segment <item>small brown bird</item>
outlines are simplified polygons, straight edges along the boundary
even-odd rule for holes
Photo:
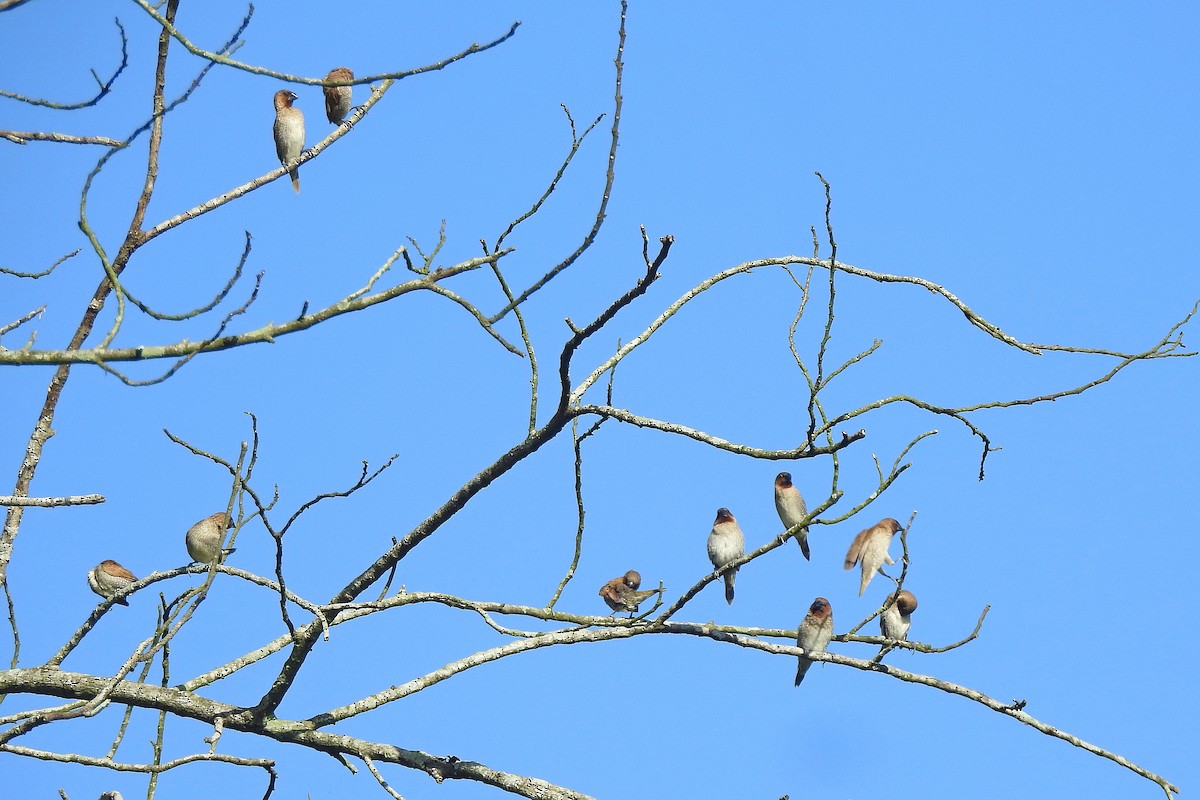
[[[884,610],[880,616],[880,629],[883,637],[896,640],[906,641],[911,624],[911,615],[918,605],[917,599],[909,590],[902,590],[894,596],[894,603]]]
[[[87,577],[88,583],[93,592],[105,598],[111,598],[127,589],[137,578],[128,570],[112,559],[103,561],[91,570]],[[121,597],[113,602],[125,606],[129,605],[125,598]]]
[[[859,594],[861,596],[876,573],[880,571],[884,563],[891,565],[895,563],[888,552],[892,536],[901,529],[900,523],[892,518],[885,518],[875,525],[858,533],[852,542],[847,552],[844,563],[844,569],[849,570],[861,561],[862,575]]]
[[[798,628],[797,639],[797,646],[807,653],[823,653],[833,636],[833,623],[832,610],[828,600],[822,597],[816,597],[811,605],[808,612]],[[810,657],[800,656],[794,686],[800,685],[813,661]]]
[[[718,509],[713,527],[707,541],[707,549],[708,555],[715,568],[719,570],[723,566],[739,559],[745,554],[745,537],[729,509],[723,507]],[[728,604],[732,604],[734,597],[734,587],[737,567],[724,573],[725,595]]]
[[[276,114],[273,131],[278,158],[285,166],[299,157],[303,151],[305,138],[304,117],[300,109],[294,107],[293,103],[298,97],[295,93],[288,90],[278,90],[273,97]],[[289,171],[295,192],[300,193],[298,168],[294,168]]]
[[[331,123],[336,125],[341,123],[350,110],[352,101],[352,86],[331,87],[326,85],[323,89],[327,119]],[[325,80],[343,81],[354,80],[353,71],[345,67],[338,67],[329,72]]]
[[[219,512],[199,521],[189,528],[185,536],[185,542],[188,553],[195,562],[206,564],[233,551],[229,550],[222,551],[221,546],[226,531],[233,522],[225,512]]]
[[[630,570],[623,576],[610,580],[601,587],[599,594],[614,612],[626,611],[632,614],[638,611],[638,606],[651,596],[657,594],[659,590],[638,591],[641,584],[641,576],[636,570]]]
[[[791,474],[785,471],[779,473],[776,477],[774,487],[775,505],[780,518],[785,527],[789,529],[803,520],[809,514],[804,500],[797,488],[793,484]],[[810,560],[810,550],[807,538],[808,532],[808,525],[798,531],[795,537],[806,560]]]

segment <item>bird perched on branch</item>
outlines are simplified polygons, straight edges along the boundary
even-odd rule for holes
[[[638,611],[638,605],[653,595],[659,593],[659,589],[638,591],[641,584],[641,576],[636,570],[630,570],[622,576],[613,579],[604,584],[599,590],[599,594],[614,612],[626,611],[632,614]]]
[[[88,573],[87,580],[92,591],[104,598],[111,598],[123,592],[137,579],[132,573],[117,562],[110,559],[101,562]],[[125,606],[129,605],[125,598],[121,597],[114,602]]]
[[[918,605],[917,599],[909,590],[901,590],[893,596],[894,602],[883,611],[880,616],[880,629],[883,637],[901,641],[905,641],[911,626],[911,615]]]
[[[718,569],[742,557],[745,550],[745,537],[729,509],[723,507],[718,509],[712,530],[707,541],[707,549],[708,555],[715,568]],[[724,573],[725,595],[728,604],[732,604],[734,597],[734,587],[737,567]]]
[[[791,474],[785,471],[779,473],[776,477],[774,485],[775,505],[779,516],[784,526],[789,529],[802,521],[808,513],[804,499],[793,483]],[[806,560],[810,560],[810,550],[807,538],[808,526],[806,525],[796,533],[795,538]]]
[[[233,522],[225,512],[218,512],[199,521],[189,528],[185,536],[185,542],[188,553],[195,562],[207,564],[232,552],[232,548],[222,551],[221,546],[226,532]]]
[[[900,523],[892,518],[885,518],[875,525],[858,533],[852,542],[847,552],[844,563],[844,569],[849,570],[861,562],[862,575],[859,595],[861,596],[876,573],[880,571],[884,563],[890,565],[895,563],[888,553],[892,536],[901,529]]]
[[[299,158],[304,148],[305,134],[303,113],[299,109],[294,107],[293,103],[298,97],[295,93],[288,90],[278,90],[274,96],[274,106],[276,113],[273,131],[278,158],[285,166]],[[298,168],[294,168],[289,171],[295,193],[300,193]]]
[[[341,123],[350,110],[352,101],[352,86],[331,87],[326,85],[323,89],[327,119],[331,123],[336,125]],[[324,80],[346,81],[354,79],[353,71],[345,67],[338,67],[329,72]]]
[[[833,636],[833,624],[832,609],[827,599],[818,596],[811,604],[808,612],[798,628],[797,639],[797,646],[807,653],[823,653]],[[800,685],[813,661],[810,657],[800,656],[795,681],[796,686]]]

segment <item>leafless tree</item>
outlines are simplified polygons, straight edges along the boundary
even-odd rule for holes
[[[85,146],[101,153],[81,189],[79,225],[86,243],[41,271],[4,270],[4,281],[38,280],[86,257],[103,271],[65,347],[45,347],[31,334],[23,346],[0,349],[0,366],[39,369],[48,376],[41,408],[6,408],[10,423],[23,417],[34,424],[13,481],[0,546],[0,580],[7,594],[12,652],[9,670],[0,673],[0,693],[31,705],[0,717],[0,752],[19,757],[146,774],[151,797],[160,774],[206,761],[262,771],[264,798],[276,791],[276,762],[255,752],[255,740],[290,743],[333,758],[352,770],[363,764],[385,792],[399,798],[381,771],[392,764],[442,780],[476,781],[527,798],[585,798],[584,792],[477,762],[470,755],[437,755],[332,730],[333,726],[371,713],[478,667],[541,648],[674,634],[763,652],[790,661],[800,655],[793,629],[720,625],[686,618],[690,602],[722,573],[703,574],[682,591],[659,590],[640,613],[606,616],[558,605],[580,562],[585,540],[583,474],[588,442],[614,427],[637,428],[642,436],[683,437],[736,458],[788,462],[815,459],[829,463],[834,480],[823,498],[811,498],[805,526],[874,521],[868,509],[906,472],[911,451],[936,430],[913,430],[905,447],[880,463],[873,490],[849,497],[839,482],[839,464],[866,439],[868,418],[889,406],[907,405],[964,430],[978,441],[980,479],[994,445],[977,419],[980,411],[1043,403],[1087,392],[1133,364],[1180,356],[1182,319],[1145,350],[1120,352],[1020,341],[984,318],[945,287],[919,277],[888,274],[838,261],[830,186],[818,175],[826,196],[823,224],[812,232],[812,254],[750,260],[727,266],[665,305],[639,333],[602,356],[594,345],[617,315],[645,298],[673,251],[671,233],[642,231],[640,275],[589,319],[568,319],[560,340],[537,340],[524,315],[538,291],[579,263],[600,234],[617,172],[626,32],[623,6],[614,39],[613,101],[608,113],[581,126],[567,113],[571,145],[541,194],[473,258],[442,266],[445,230],[433,246],[401,241],[381,264],[362,267],[361,287],[317,309],[304,304],[291,319],[245,328],[241,322],[265,290],[261,278],[244,272],[253,260],[250,234],[223,288],[186,313],[172,314],[135,295],[123,280],[128,265],[151,243],[278,180],[359,130],[399,85],[508,44],[519,25],[426,66],[354,79],[368,98],[299,158],[161,220],[150,215],[168,121],[216,70],[239,70],[300,86],[321,87],[323,78],[287,74],[235,58],[253,12],[248,13],[218,50],[205,50],[174,24],[180,0],[134,3],[160,27],[148,117],[129,136],[73,135],[51,131],[0,131],[13,147]],[[299,595],[288,562],[288,533],[306,513],[328,500],[374,491],[373,480],[396,467],[398,455],[362,470],[349,484],[283,509],[279,490],[259,479],[259,408],[234,456],[219,454],[229,443],[201,443],[169,430],[170,442],[228,477],[229,548],[239,536],[267,534],[274,545],[274,565],[259,574],[226,562],[156,571],[135,581],[127,593],[103,600],[44,663],[21,663],[21,625],[37,618],[8,581],[26,509],[104,504],[100,494],[46,496],[34,490],[71,376],[81,369],[101,370],[134,387],[167,382],[190,362],[256,344],[302,337],[339,316],[354,321],[410,301],[424,291],[448,301],[446,314],[467,314],[497,345],[529,365],[528,401],[510,410],[525,428],[499,457],[481,467],[464,463],[462,483],[435,509],[353,573],[336,577],[341,588],[323,600]],[[762,446],[726,440],[678,421],[651,417],[616,405],[619,367],[698,297],[722,291],[730,278],[766,271],[786,271],[800,297],[788,341],[808,389],[804,440]],[[949,407],[904,395],[881,396],[849,408],[829,399],[828,387],[872,357],[878,343],[846,359],[830,349],[841,288],[848,280],[919,286],[959,311],[1000,350],[1099,356],[1109,364],[1093,378],[1052,392]],[[574,453],[576,524],[572,558],[542,606],[396,587],[397,567],[498,479],[526,467],[535,454],[555,442],[569,443]],[[303,705],[322,709],[297,720],[279,716],[318,647],[338,648],[337,626],[368,617],[390,620],[431,603],[481,621],[505,638],[502,644],[463,653],[436,668],[344,703],[307,696]],[[958,642],[938,645],[884,639],[861,632],[883,607],[835,636],[835,651],[811,655],[817,660],[958,696],[1133,771],[1171,794],[1178,791],[1166,778],[1029,715],[1020,701],[1002,701],[965,686],[884,663],[881,648],[937,653],[966,645],[981,634],[988,608]],[[578,245],[529,281],[505,270],[526,223],[552,204],[580,149],[607,136],[608,167],[594,207],[586,213]],[[216,605],[203,605],[215,581],[242,581],[279,607],[274,621],[226,619],[259,642],[225,663],[181,679],[170,672],[170,653]],[[120,668],[103,674],[69,671],[61,665],[125,596],[147,597],[161,591],[156,624],[131,646]],[[94,180],[133,161],[116,155],[145,152],[140,189],[119,247],[106,249],[90,202]],[[29,744],[35,731],[97,714],[112,704],[126,710],[109,752],[55,750]],[[3,93],[8,101],[66,110],[103,103],[129,67],[125,29],[119,24],[121,63],[93,97],[72,103]],[[170,759],[166,720],[198,720],[212,727],[208,748]],[[505,300],[496,303],[452,288],[455,277],[488,273]],[[169,92],[168,69],[184,50],[201,64],[182,93]],[[775,556],[803,526],[796,525],[747,553],[732,568]],[[158,715],[157,734],[150,747],[124,738],[134,715]],[[222,682],[248,675],[256,700],[246,705],[221,690]],[[910,562],[911,517],[903,523],[896,587],[904,586]],[[36,307],[0,327],[9,340],[36,325],[43,307]],[[215,317],[202,338],[177,337],[160,332]],[[801,321],[820,320],[815,340],[796,335]],[[225,731],[239,732],[235,754],[221,740]],[[530,531],[527,535],[549,540],[562,532]],[[155,343],[133,344],[153,329]],[[491,398],[464,398],[464,404],[491,403]],[[135,378],[134,365],[156,372]],[[377,356],[363,351],[364,369]],[[86,493],[87,473],[75,476]]]

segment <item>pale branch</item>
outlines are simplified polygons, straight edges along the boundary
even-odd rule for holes
[[[446,220],[444,217],[440,223],[437,244],[431,252],[426,254],[413,236],[406,237],[422,260],[423,266],[418,268],[413,265],[405,249],[404,252],[405,260],[409,270],[419,274],[428,274],[437,255],[446,243]],[[489,252],[485,246],[484,253],[486,256]]]
[[[362,758],[369,771],[383,790],[391,797],[395,800],[404,800],[404,799],[397,791],[396,792],[384,778],[375,765],[373,759],[365,754]]]
[[[48,276],[61,264],[80,253],[81,249],[76,250],[61,257],[45,270],[34,273],[27,273],[0,267],[0,274],[4,274],[20,278],[37,279]],[[0,334],[7,332],[8,328],[0,329]]]
[[[354,109],[344,122],[323,139],[302,152],[298,158],[242,185],[227,190],[215,197],[159,223],[151,228],[139,232],[138,245],[143,244],[180,225],[227,204],[284,176],[292,169],[313,159],[349,132],[371,109],[383,96],[392,84],[390,80],[374,90],[365,102]]]
[[[649,288],[659,277],[659,269],[667,257],[674,242],[674,235],[660,237],[660,251],[654,262],[648,264],[644,274],[633,287],[590,323],[582,328],[576,327],[569,317],[566,321],[573,334],[562,351],[559,368],[561,391],[558,410],[565,413],[570,406],[578,405],[587,388],[616,365],[620,359],[615,356],[607,360],[603,366],[595,369],[579,387],[572,389],[570,382],[570,363],[574,354],[584,341],[614,318],[619,311],[647,292]],[[623,353],[627,348],[618,348],[618,354]]]
[[[32,710],[18,713],[19,721],[0,732],[0,745],[6,744],[15,738],[25,735],[38,727],[62,720],[93,716],[101,711],[108,703],[110,694],[118,685],[130,682],[125,679],[139,663],[153,654],[156,642],[160,641],[161,626],[156,626],[155,631],[139,643],[113,676],[102,679],[104,683],[100,691],[81,703],[71,703],[56,708]],[[128,715],[120,728],[123,733],[128,721]],[[119,732],[118,741],[124,734]],[[146,673],[143,669],[143,681]],[[115,743],[112,752],[116,749]]]
[[[504,338],[495,328],[485,315],[480,311],[469,301],[459,295],[437,283],[431,283],[427,288],[432,292],[448,299],[457,304],[469,313],[483,329],[487,333],[509,352],[518,356],[524,356],[523,352]]]
[[[437,782],[448,780],[469,780],[489,785],[532,800],[594,800],[588,796],[535,778],[497,771],[479,763],[451,756],[441,757],[349,736],[313,730],[310,722],[270,718],[257,723],[251,712],[239,707],[207,699],[187,691],[124,681],[112,688],[109,696],[112,702],[165,711],[177,716],[213,724],[221,717],[225,729],[249,733],[331,754],[341,754],[360,759],[366,756],[378,762],[393,763],[426,773]],[[105,678],[41,667],[37,668],[0,671],[0,694],[39,694],[87,701],[106,689]]]
[[[125,592],[112,598],[102,599],[84,622],[72,635],[56,654],[45,662],[46,666],[57,667],[82,641],[114,604],[116,600],[122,597],[129,598],[145,587],[186,574],[201,575],[210,572],[210,565],[190,565],[170,569],[163,572],[153,572],[133,582]],[[248,571],[217,563],[214,572],[231,576],[262,587],[276,593],[280,591],[279,585],[267,578]],[[321,606],[288,591],[287,600],[315,615],[320,613]]]
[[[518,616],[545,622],[559,622],[578,627],[626,627],[639,621],[596,615],[565,612],[552,609],[497,601],[476,601],[436,592],[402,592],[392,597],[369,602],[333,605],[320,607],[289,593],[289,600],[311,612],[330,611],[335,613],[329,624],[335,626],[377,613],[419,603],[433,603],[478,614],[493,629],[506,634],[525,638],[542,634],[536,632],[520,631],[496,624],[490,615]],[[191,692],[220,680],[281,650],[293,642],[292,635],[284,634],[222,666],[179,684],[176,688]],[[796,633],[792,630],[708,624],[714,631],[794,640]],[[963,646],[977,637],[988,608],[985,609],[971,634],[956,643],[939,647],[916,642],[902,642],[901,646],[922,653],[940,653]],[[277,584],[252,573],[221,565],[217,571],[247,580],[274,591],[278,590]],[[882,644],[882,637],[838,634],[833,641],[872,644]],[[203,565],[177,569],[173,573],[148,576],[156,580],[162,580],[180,573],[198,574],[208,571]],[[46,663],[56,668],[62,661],[61,653]],[[0,724],[7,724],[24,715],[0,718]],[[63,648],[68,650],[77,644],[82,634],[76,633],[73,643]]]
[[[54,507],[97,504],[106,502],[106,498],[99,494],[90,494],[75,496],[50,497],[0,496],[0,506],[16,506],[50,508]]]
[[[58,143],[97,145],[112,147],[121,147],[123,143],[119,140],[102,136],[79,136],[61,133],[36,131],[28,132],[5,130],[0,130],[0,137],[14,143],[23,145],[32,141],[44,141]]]
[[[97,757],[74,753],[62,753],[8,744],[2,744],[0,751],[40,759],[38,760],[78,764],[84,766],[103,768],[121,772],[160,774],[184,765],[199,762],[211,762],[268,769],[273,767],[275,762],[271,759],[258,759],[214,753],[198,753],[173,759],[167,762],[143,764],[116,761],[109,757]]]
[[[151,744],[153,764],[158,765],[163,764],[163,755],[165,747],[166,725],[168,714],[163,710],[158,710],[154,737]],[[162,649],[159,660],[161,671],[160,686],[164,688],[170,686],[170,645],[168,641]],[[160,595],[158,614],[160,627],[166,623],[169,612],[164,596]],[[158,773],[153,773],[148,780],[147,796],[153,798],[158,787]],[[215,752],[215,739],[213,744],[210,748],[210,754]],[[127,712],[132,712],[132,707],[126,706]],[[108,757],[115,757],[115,751],[110,753]]]
[[[534,638],[543,634],[541,631],[527,631],[509,627],[499,624],[492,616],[489,612],[477,608],[476,611],[486,625],[495,631],[503,635],[515,638]]]
[[[467,670],[504,658],[551,646],[601,642],[631,637],[648,631],[648,626],[625,625],[602,628],[575,628],[544,633],[532,638],[522,638],[491,648],[482,650],[448,663],[433,671],[414,679],[359,699],[349,704],[327,710],[309,717],[306,721],[314,730],[336,724],[413,695]]]
[[[10,661],[10,668],[16,668],[20,661],[21,642],[19,630],[11,588],[7,581],[2,581],[0,585],[3,589],[5,597],[9,623],[12,633],[13,645],[13,649]]]
[[[1183,344],[1172,337],[1190,320],[1198,308],[1194,305],[1190,312],[1173,326],[1158,342],[1140,353],[1125,354],[1093,350],[1085,351],[1062,347],[1057,349],[1066,352],[1084,352],[1120,358],[1119,362],[1107,372],[1099,377],[1074,387],[1036,396],[1006,400],[992,401],[959,407],[941,407],[916,398],[900,395],[880,399],[832,418],[828,424],[835,426],[873,410],[895,403],[905,403],[935,414],[951,417],[964,425],[983,442],[984,448],[980,464],[980,480],[984,478],[984,466],[987,455],[992,450],[989,438],[966,418],[966,414],[988,409],[1007,408],[1055,401],[1067,397],[1080,395],[1093,388],[1109,381],[1131,364],[1158,358],[1191,356],[1195,353],[1178,353],[1172,352]]]
[[[851,434],[843,433],[840,440],[831,446],[813,447],[806,444],[796,448],[782,449],[766,449],[728,441],[684,425],[641,416],[624,409],[598,405],[587,404],[577,406],[572,410],[576,416],[594,415],[605,419],[609,418],[641,428],[647,428],[674,435],[683,436],[723,451],[759,459],[772,460],[792,460],[830,454],[866,437],[866,432],[863,428]]]
[[[776,645],[749,637],[722,633],[717,636],[710,626],[700,625],[686,631],[680,623],[671,623],[669,632],[701,636],[773,654],[794,656],[805,655],[814,660],[823,661],[864,671],[883,673],[897,680],[926,686],[976,702],[992,710],[1010,717],[1046,735],[1060,739],[1093,754],[1112,761],[1157,784],[1170,796],[1180,790],[1164,778],[1116,754],[1038,720],[1010,703],[1004,703],[976,690],[930,676],[909,672],[893,666],[826,652],[805,654],[802,648]]]
[[[566,104],[560,104],[567,118],[571,132],[572,144],[557,171],[540,197],[534,202],[530,208],[509,223],[505,230],[499,235],[493,249],[499,249],[507,237],[521,224],[536,214],[553,193],[587,137],[603,118],[603,114],[599,115],[585,130],[582,135],[577,135],[575,123]],[[489,249],[485,243],[485,252]]]
[[[121,285],[122,294],[143,313],[156,320],[174,322],[189,320],[210,312],[224,301],[241,278],[252,249],[252,238],[249,231],[244,231],[244,241],[243,248],[233,272],[213,298],[201,306],[176,314],[170,314],[156,311],[133,295],[125,284]],[[264,273],[259,272],[254,292],[258,291]]]
[[[703,281],[671,304],[644,330],[620,348],[611,356],[595,368],[572,392],[570,398],[570,405],[578,405],[589,388],[614,366],[647,341],[652,334],[660,328],[686,304],[707,289],[734,275],[750,272],[755,267],[742,264],[724,271]]]
[[[525,354],[528,356],[531,376],[530,381],[530,398],[527,434],[531,436],[537,427],[537,410],[539,391],[539,366],[523,311],[519,307],[514,309],[514,313],[521,336]],[[511,290],[500,268],[498,263],[492,263],[492,270],[507,300],[511,303],[514,298]],[[488,251],[487,245],[481,240],[484,252]]]
[[[1154,353],[1144,357],[1148,360],[1152,358],[1185,357],[1193,357],[1195,352],[1179,353],[1173,351],[1186,347],[1183,343],[1181,330],[1200,309],[1200,301],[1197,301],[1183,318],[1175,323],[1165,336],[1161,338],[1157,344],[1157,348],[1151,348],[1145,353]],[[1042,350],[1084,354],[1093,354],[1104,355],[1119,358],[1130,358],[1130,355],[1115,351],[1049,344],[1039,344],[1034,345]]]
[[[95,105],[109,93],[116,80],[128,65],[128,42],[125,30],[119,18],[114,18],[121,39],[121,63],[107,80],[102,80],[93,68],[91,73],[99,88],[97,94],[89,99],[74,103],[62,103],[36,98],[27,97],[16,93],[0,90],[0,97],[5,97],[32,105],[57,110],[77,110]],[[11,9],[21,4],[27,0],[9,0],[0,4],[0,12]]]
[[[255,330],[199,342],[183,341],[167,345],[113,348],[18,351],[0,350],[0,366],[92,364],[171,358],[219,351],[250,344],[271,343],[278,337],[305,330],[329,319],[377,305],[413,291],[429,290],[437,281],[476,269],[508,254],[510,249],[496,254],[472,259],[355,300],[342,300],[322,309],[282,323],[271,323]]]
[[[17,319],[0,327],[0,336],[17,328],[21,325],[31,320],[45,311],[47,306],[43,305],[29,312]],[[36,330],[30,337],[26,346],[30,348],[36,337]],[[0,350],[7,349],[0,345]]]
[[[308,733],[315,733],[312,728],[323,727],[358,715],[403,698],[465,670],[512,655],[561,644],[593,643],[656,633],[674,633],[703,637],[786,657],[806,655],[802,649],[792,646],[781,646],[736,633],[730,633],[710,624],[656,621],[648,623],[616,626],[599,629],[578,628],[546,633],[534,638],[520,640],[473,654],[407,683],[375,694],[351,704],[323,712],[299,723],[288,723],[288,730],[295,730],[295,725]],[[806,654],[811,658],[865,671],[880,672],[898,680],[927,686],[977,702],[995,711],[1008,715],[1044,734],[1061,739],[1096,755],[1109,759],[1156,783],[1168,791],[1179,791],[1171,783],[1124,758],[1039,721],[1010,704],[1003,703],[975,690],[929,676],[908,672],[889,665],[874,664],[867,660],[825,652]],[[5,676],[0,672],[0,690]],[[792,631],[779,631],[785,635],[793,635]]]
[[[605,183],[601,193],[599,205],[590,229],[576,249],[524,291],[517,299],[509,301],[504,308],[490,318],[493,323],[499,321],[510,311],[520,306],[532,295],[573,264],[585,252],[591,247],[606,218],[606,211],[615,179],[615,166],[619,140],[623,100],[622,92],[623,58],[626,36],[627,0],[622,0],[616,55],[614,60],[615,76],[613,121],[610,132],[610,146],[607,163]]]
[[[807,438],[811,443],[818,434],[816,429],[813,408],[819,394],[825,384],[824,371],[824,361],[832,335],[832,330],[835,317],[835,302],[836,298],[835,281],[836,272],[832,267],[836,264],[837,244],[831,219],[832,209],[832,194],[830,185],[818,171],[816,175],[824,187],[825,199],[824,217],[828,242],[830,246],[830,255],[828,261],[828,299],[826,316],[817,352],[817,368],[815,380],[810,381],[810,397],[807,405],[810,422]]]
[[[78,225],[97,257],[106,277],[96,291],[95,310],[90,305],[79,330],[89,334],[96,315],[110,291],[115,291],[118,305],[112,328],[101,345],[106,347],[119,327],[124,313],[124,298],[119,279],[133,253],[145,240],[141,228],[158,176],[158,158],[161,145],[164,120],[167,114],[187,101],[199,87],[212,65],[206,63],[184,92],[169,104],[165,102],[166,69],[170,39],[164,32],[160,34],[152,96],[152,115],[118,146],[100,157],[86,177],[80,195]],[[115,257],[110,260],[89,221],[87,207],[91,186],[110,160],[129,146],[149,130],[146,171],[142,189],[135,206],[132,220]],[[248,22],[247,18],[225,44],[224,48],[232,50],[240,46],[239,39]],[[179,0],[167,0],[167,16],[173,20]]]
[[[578,431],[579,420],[577,416],[571,423],[571,430],[574,460],[573,465],[574,491],[576,506],[577,525],[574,540],[574,552],[566,571],[547,604],[547,608],[553,609],[565,588],[574,575],[581,557],[586,515],[583,494],[582,468],[583,464],[582,441]]]
[[[294,636],[295,628],[288,613],[286,585],[283,569],[283,558],[284,554],[283,539],[290,528],[303,514],[323,501],[328,499],[349,497],[372,482],[398,459],[400,454],[394,454],[371,474],[368,461],[363,460],[360,477],[347,489],[321,493],[301,504],[280,529],[275,531],[268,517],[268,509],[262,506],[256,494],[252,494],[252,498],[258,508],[259,514],[275,545],[275,572],[279,587],[281,617],[289,632]],[[323,614],[317,613],[316,618],[324,622],[328,622]],[[328,638],[328,627],[324,633]]]
[[[229,58],[219,51],[215,52],[205,50],[194,44],[155,9],[148,0],[133,0],[136,4],[152,17],[191,54],[214,63],[262,76],[275,78],[286,82],[314,86],[340,86],[366,84],[382,80],[393,81],[441,69],[474,54],[488,50],[501,44],[513,36],[521,23],[517,21],[513,23],[507,33],[483,45],[473,44],[461,52],[439,62],[410,70],[360,76],[350,80],[327,80],[323,78],[307,78],[244,63]],[[253,14],[253,4],[249,12]]]
[[[174,375],[203,350],[196,350],[180,358],[159,376],[141,380],[135,380],[101,360],[96,365],[106,372],[121,380],[126,386],[141,387],[162,383]],[[220,322],[216,330],[206,339],[198,343],[202,349],[204,345],[220,340],[229,324],[237,317],[245,313],[256,300],[260,291],[264,273],[260,272],[256,276],[253,288],[246,300],[239,306],[227,312]],[[111,333],[115,336],[117,329],[115,325]],[[107,339],[100,347],[107,347],[108,343]]]

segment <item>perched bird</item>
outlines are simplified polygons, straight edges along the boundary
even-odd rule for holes
[[[723,507],[718,509],[712,530],[707,541],[707,550],[710,560],[717,569],[742,557],[745,551],[745,537],[729,509]],[[724,572],[725,595],[728,604],[732,604],[734,597],[734,586],[737,568]]]
[[[906,640],[911,624],[911,614],[917,608],[918,602],[914,595],[909,590],[902,590],[894,596],[895,601],[880,614],[880,629],[883,637],[902,641]]]
[[[115,561],[110,559],[103,561],[91,570],[87,577],[88,583],[93,592],[105,598],[111,598],[127,589],[137,578],[128,570]],[[128,606],[128,602],[122,597],[114,601],[118,604]]]
[[[277,155],[282,164],[286,165],[299,157],[304,148],[305,134],[303,113],[292,105],[298,97],[295,93],[288,90],[278,90],[273,97],[276,114],[273,131]],[[295,192],[300,193],[298,167],[289,171]]]
[[[812,603],[807,614],[800,624],[797,635],[797,646],[807,653],[823,653],[833,636],[833,624],[832,609],[827,599],[818,596]],[[810,657],[800,656],[795,681],[796,686],[800,685],[813,661]]]
[[[658,592],[658,589],[642,591],[638,591],[641,583],[641,575],[636,571],[630,570],[623,576],[610,580],[601,587],[599,594],[614,612],[620,611],[637,612],[639,604]]]
[[[883,564],[895,564],[888,552],[892,536],[901,529],[900,523],[892,518],[885,518],[875,525],[858,533],[851,544],[845,558],[844,569],[849,570],[861,561],[862,576],[860,586],[860,597],[876,572],[881,570]]]
[[[331,123],[336,125],[341,123],[350,110],[352,101],[352,87],[348,86],[331,87],[326,85],[323,89],[327,119]],[[347,81],[354,79],[353,71],[345,67],[338,67],[329,72],[325,80]]]
[[[204,564],[210,563],[221,555],[228,555],[232,550],[222,551],[221,547],[225,532],[233,522],[225,512],[219,512],[199,521],[189,528],[185,536],[185,544],[190,557],[196,562]]]
[[[775,505],[779,516],[784,526],[789,529],[803,520],[809,514],[804,500],[797,488],[793,484],[790,472],[783,471],[776,476],[774,488]],[[807,539],[808,525],[799,530],[795,537],[806,560],[810,560],[810,550]]]

